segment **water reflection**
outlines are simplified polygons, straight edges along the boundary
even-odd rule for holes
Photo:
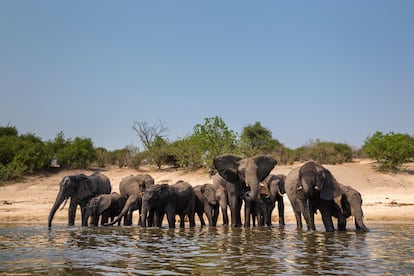
[[[412,245],[414,241],[412,225],[374,225],[372,231],[364,233],[350,231],[329,233],[319,232],[297,231],[294,225],[287,225],[286,229],[261,227],[247,229],[222,227],[197,227],[193,229],[167,229],[127,227],[57,227],[49,231],[43,226],[25,228],[10,226],[0,228],[0,273],[57,274],[71,274],[88,272],[98,274],[139,274],[143,275],[164,274],[239,274],[243,273],[288,274],[410,274],[414,270]]]

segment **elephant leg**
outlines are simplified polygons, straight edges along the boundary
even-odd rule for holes
[[[213,209],[211,205],[207,203],[207,204],[204,205],[204,211],[207,217],[209,224],[209,226],[212,226],[213,224]]]
[[[279,222],[279,226],[285,226],[284,213],[284,205],[283,198],[280,198],[278,201],[278,208]]]
[[[344,216],[339,216],[338,219],[338,230],[341,231],[346,231],[346,218],[342,217]]]
[[[101,219],[101,224],[102,226],[108,223],[109,217],[109,215],[107,214],[102,214]]]
[[[126,218],[126,222],[124,219],[124,225],[128,226],[132,225],[132,211],[130,211],[132,210],[128,211],[125,218]]]
[[[302,229],[303,227],[302,220],[302,216],[300,211],[294,211],[295,216],[297,224],[297,229]]]
[[[206,224],[204,220],[203,214],[205,213],[201,212],[197,212],[198,217],[200,221],[201,226],[205,226]]]
[[[70,226],[74,226],[75,222],[76,213],[77,207],[77,203],[72,200],[72,197],[71,199],[68,212],[68,225]]]
[[[179,215],[180,217],[180,228],[185,228],[185,214],[181,214]]]
[[[171,209],[167,211],[167,217],[169,228],[175,228],[175,211]]]
[[[216,226],[217,224],[218,217],[219,213],[219,205],[216,204],[212,209],[212,219],[211,226]]]
[[[227,210],[227,200],[228,199],[224,198],[220,200],[220,206],[222,217],[223,222],[222,225],[227,226],[229,222]],[[218,216],[218,211],[217,213],[217,217],[215,221],[216,222],[217,222]]]
[[[320,209],[321,214],[322,216],[322,220],[326,230],[326,232],[332,232],[334,231],[334,227],[331,214],[327,210],[323,209]]]
[[[195,225],[195,213],[194,211],[190,211],[188,215],[189,219],[189,224],[190,228],[191,228],[195,227],[196,223]]]
[[[253,214],[252,209],[255,208],[251,205],[255,204],[251,201],[245,201],[245,220],[244,227],[250,227],[250,217],[253,216],[253,226],[255,226],[255,222],[254,213]]]

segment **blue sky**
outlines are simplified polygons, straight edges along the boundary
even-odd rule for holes
[[[137,136],[131,127],[135,121],[145,121],[152,124],[162,121],[169,130],[168,139],[172,141],[191,133],[195,124],[204,123],[204,118],[220,116],[229,128],[238,133],[246,126],[258,121],[272,132],[273,136],[286,146],[295,148],[316,139],[350,144],[359,148],[368,136],[378,131],[414,134],[414,1],[115,1],[17,1],[1,0],[0,8],[0,126],[13,125],[22,133],[33,133],[45,140],[53,139],[62,130],[67,138],[91,137],[95,144],[111,150],[130,145],[141,147]]]

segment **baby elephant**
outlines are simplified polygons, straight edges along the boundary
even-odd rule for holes
[[[85,208],[85,215],[83,225],[88,226],[88,218],[91,217],[91,225],[98,226],[98,220],[101,215],[101,225],[108,223],[108,219],[111,218],[111,221],[120,214],[125,204],[125,198],[119,194],[114,192],[110,194],[102,194],[95,197],[90,200]],[[120,220],[117,225],[120,226]]]

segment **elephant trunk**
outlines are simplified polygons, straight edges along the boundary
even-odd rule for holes
[[[55,214],[57,210],[62,203],[65,199],[62,195],[63,194],[59,193],[51,210],[49,214],[48,221],[48,228],[50,229],[52,225],[52,221]]]
[[[353,214],[355,219],[355,225],[357,230],[361,230],[365,232],[368,232],[369,230],[365,225],[363,221],[363,217],[362,210],[359,212],[358,210],[357,214]]]
[[[258,197],[260,186],[260,185],[256,177],[257,176],[246,178],[246,182],[250,188],[250,191],[245,194],[245,200],[250,201],[256,201]]]
[[[140,220],[141,218],[142,227],[147,227],[147,220],[149,212],[149,207],[148,209],[147,203],[146,205],[143,201],[142,208],[141,216]]]
[[[110,223],[106,223],[105,226],[112,225],[113,225],[119,222],[122,218],[123,217],[127,214],[131,206],[139,197],[135,195],[130,195],[132,196],[129,196],[122,210],[118,216]]]

